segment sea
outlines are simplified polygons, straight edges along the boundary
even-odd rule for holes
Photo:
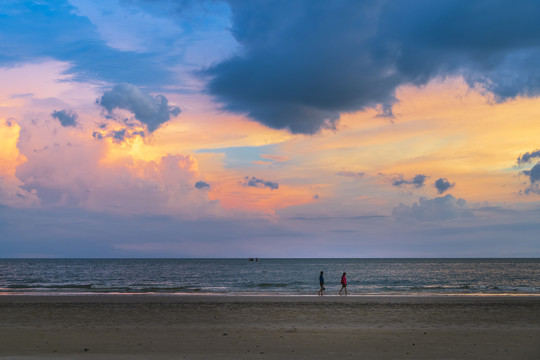
[[[383,295],[409,296],[486,295],[540,296],[540,259],[360,259],[292,259],[243,258],[239,259],[0,259],[0,296],[13,294],[38,295],[153,294],[262,296],[266,295],[295,296],[316,296],[319,289],[319,274],[323,270],[325,282],[325,295],[339,296],[341,274],[347,273],[349,296]]]

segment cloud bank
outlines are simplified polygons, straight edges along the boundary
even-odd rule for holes
[[[405,205],[401,203],[395,208],[393,210],[392,214],[395,219],[402,221],[414,220],[421,221],[433,221],[453,219],[459,217],[468,217],[472,216],[472,212],[466,208],[466,201],[460,198],[456,198],[449,194],[442,197],[437,197],[432,199],[420,198],[418,202],[410,206]]]
[[[242,48],[240,53],[203,71],[209,78],[207,89],[226,110],[243,114],[272,128],[289,130],[293,133],[313,134],[324,128],[335,128],[341,113],[376,107],[383,109],[383,115],[392,116],[392,106],[396,101],[395,92],[398,87],[405,84],[422,85],[437,77],[462,75],[471,87],[479,87],[493,94],[497,102],[521,96],[535,96],[540,94],[540,72],[537,66],[540,56],[540,23],[536,15],[540,12],[540,3],[526,0],[518,2],[506,0],[496,1],[414,0],[392,1],[282,1],[274,2],[229,0],[233,22],[232,33]]]

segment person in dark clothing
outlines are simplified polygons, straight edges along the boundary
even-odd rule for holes
[[[325,289],[324,283],[325,285],[324,279],[323,272],[322,270],[319,277],[320,285],[320,290],[318,291],[318,295],[321,296],[323,296],[323,292]]]

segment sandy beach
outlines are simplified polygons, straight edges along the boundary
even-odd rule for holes
[[[406,359],[540,359],[540,297],[484,296],[398,297],[378,296],[321,297],[297,296],[247,296],[104,295],[84,296],[9,296],[0,296],[0,357],[7,359],[229,359]]]

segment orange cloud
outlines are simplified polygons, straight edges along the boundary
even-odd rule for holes
[[[19,138],[20,126],[15,121],[2,119],[0,122],[0,139],[2,139],[2,145],[0,148],[0,176],[15,176],[15,171],[17,166],[25,162],[26,158],[20,154],[17,144]]]
[[[5,205],[14,206],[32,206],[40,203],[35,190],[27,191],[22,188],[22,182],[16,176],[16,171],[17,167],[25,162],[26,158],[20,154],[17,144],[19,139],[20,127],[15,121],[1,119],[0,122],[0,139],[2,139],[2,145],[0,148],[0,203]]]

